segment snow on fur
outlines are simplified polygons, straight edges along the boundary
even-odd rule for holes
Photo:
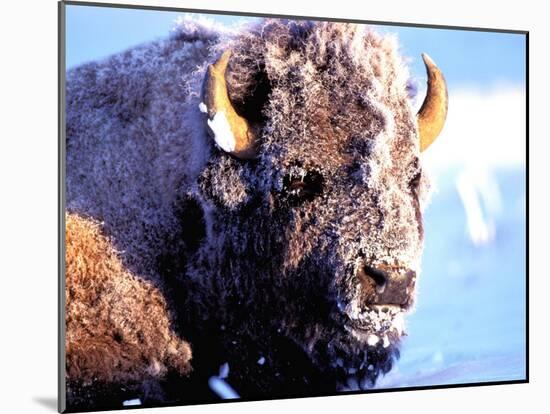
[[[231,365],[231,384],[244,396],[274,396],[350,387],[340,373],[354,372],[353,388],[372,386],[378,376],[391,368],[403,329],[401,311],[375,309],[366,305],[376,292],[374,283],[357,280],[356,270],[363,261],[394,273],[419,272],[422,241],[421,207],[429,186],[422,171],[415,118],[408,95],[408,72],[398,53],[395,38],[380,36],[365,26],[343,23],[267,20],[227,33],[200,22],[181,21],[169,38],[131,49],[101,62],[84,65],[67,73],[67,211],[99,219],[127,271],[158,284],[175,308],[180,327],[193,336],[193,354],[209,353],[199,361],[212,361],[210,365],[194,366],[194,372],[209,371],[213,376],[223,362]],[[227,48],[233,49],[226,76],[231,102],[259,133],[259,157],[246,163],[227,154],[232,142],[221,132],[216,144],[208,135],[201,90],[206,68]],[[297,177],[317,184],[307,201],[287,186]],[[379,340],[374,341],[348,327],[356,322]],[[408,305],[415,299],[412,285]]]
[[[215,141],[222,150],[226,152],[231,152],[235,149],[236,143],[231,127],[224,112],[220,111],[221,112],[216,113],[212,119],[208,119],[207,123],[213,132]]]

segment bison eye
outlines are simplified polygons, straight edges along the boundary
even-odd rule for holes
[[[302,175],[288,174],[283,179],[283,186],[281,194],[291,206],[298,206],[304,202],[312,200],[323,192],[324,180],[322,175],[316,171],[309,171]]]

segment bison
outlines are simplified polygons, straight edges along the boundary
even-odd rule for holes
[[[413,307],[423,242],[422,210],[429,192],[429,182],[422,168],[421,154],[441,132],[447,112],[447,91],[442,73],[427,55],[423,55],[428,77],[427,95],[418,114],[413,112],[408,71],[393,37],[380,35],[362,24],[265,19],[230,33],[186,19],[167,39],[139,46],[103,60],[69,70],[66,89],[66,212],[97,222],[122,263],[97,283],[114,283],[123,271],[158,289],[166,300],[166,312],[148,313],[143,305],[149,298],[135,298],[138,309],[130,313],[125,332],[130,338],[143,322],[162,326],[165,337],[177,344],[189,343],[193,352],[192,373],[184,363],[178,370],[167,365],[157,377],[159,394],[137,395],[149,403],[205,401],[214,398],[206,384],[222,364],[229,384],[244,398],[305,396],[372,388],[378,376],[391,370],[404,330],[403,315]],[[151,381],[150,365],[143,363],[154,351],[173,359],[172,353],[148,349],[149,339],[143,337],[143,349],[136,349],[132,375]],[[97,364],[95,378],[114,378],[112,388],[129,387],[115,375],[120,366]],[[67,320],[86,316],[88,303],[68,296]],[[67,270],[67,289],[87,289],[86,281],[72,276],[70,266]],[[116,330],[103,330],[95,340],[112,345]],[[103,256],[92,254],[81,259],[89,269],[95,269]],[[92,349],[94,360],[109,359],[112,351],[105,347]],[[80,372],[80,359],[67,359],[67,373]],[[106,324],[111,312],[95,313],[97,324]],[[116,313],[126,302],[102,301]],[[157,295],[149,289],[140,288],[135,295]],[[179,344],[185,362],[189,359],[188,348]],[[109,290],[96,288],[97,302]],[[90,394],[94,383],[78,389]],[[162,321],[170,316],[170,327]]]

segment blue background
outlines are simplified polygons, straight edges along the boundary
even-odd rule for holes
[[[448,384],[483,381],[525,379],[525,269],[526,265],[525,244],[526,191],[525,184],[525,35],[515,34],[387,26],[377,26],[379,31],[397,34],[403,54],[410,59],[412,77],[419,80],[420,90],[425,76],[420,54],[426,50],[444,71],[449,86],[450,104],[448,124],[440,141],[426,157],[438,158],[435,168],[437,188],[425,215],[426,243],[416,311],[407,318],[408,337],[404,339],[401,359],[394,370],[381,380],[380,387]],[[68,6],[66,17],[67,39],[66,62],[68,68],[107,56],[138,44],[167,36],[180,13],[174,12],[75,6]],[[229,26],[242,19],[230,16],[208,15],[215,20]],[[443,149],[458,142],[468,149],[463,156],[456,155],[456,151]],[[494,108],[515,108],[505,120]],[[493,230],[480,239],[474,235],[487,228]]]

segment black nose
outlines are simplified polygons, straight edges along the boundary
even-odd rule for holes
[[[362,283],[367,283],[371,281],[375,282],[377,293],[382,293],[388,281],[389,276],[388,272],[368,265],[364,265],[358,272],[357,275]]]
[[[366,276],[371,278],[375,283],[377,287],[377,290],[382,290],[386,285],[389,277],[387,272],[383,270],[379,269],[366,265],[364,267],[364,272]]]
[[[414,292],[416,281],[416,273],[410,269],[393,266],[374,266],[364,263],[356,270],[356,277],[361,287],[361,300],[367,304],[397,304],[407,307],[411,305],[414,298]]]

